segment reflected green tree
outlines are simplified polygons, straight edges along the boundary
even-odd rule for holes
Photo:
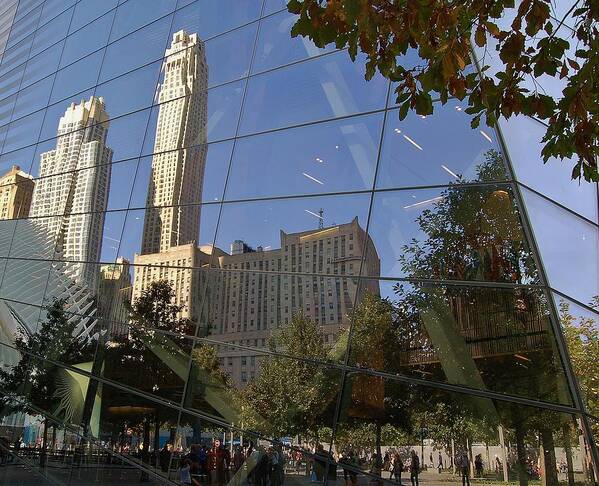
[[[20,355],[19,362],[9,368],[0,368],[0,380],[2,392],[0,399],[4,415],[16,412],[26,412],[33,406],[32,412],[42,411],[71,423],[76,413],[76,405],[70,402],[70,397],[61,393],[65,370],[59,363],[73,366],[92,360],[95,346],[93,342],[76,338],[77,319],[65,312],[65,301],[57,299],[46,309],[46,317],[34,332],[23,329],[19,330],[13,345]],[[40,458],[40,465],[45,467],[48,442],[48,434],[49,418],[44,418],[43,441]]]
[[[132,384],[143,391],[154,394],[166,394],[171,398],[180,400],[183,386],[183,376],[178,376],[174,368],[185,368],[185,361],[188,361],[191,350],[190,340],[184,338],[193,332],[194,322],[181,315],[186,306],[176,303],[176,294],[170,282],[166,280],[159,280],[150,283],[133,302],[128,304],[130,317],[128,334],[113,337],[107,344],[105,351],[105,376],[118,382]],[[123,394],[116,390],[106,390],[103,399],[103,419],[112,429],[113,433],[120,434],[126,421],[128,427],[141,427],[143,432],[143,444],[142,457],[144,461],[149,461],[150,431],[154,425],[154,451],[159,449],[159,432],[162,425],[176,426],[178,414],[176,410],[163,407],[151,407],[132,403],[133,394]],[[125,407],[130,407],[131,414],[127,415]]]
[[[571,403],[553,333],[545,293],[522,288],[507,289],[460,285],[402,284],[394,286],[397,297],[397,330],[404,337],[398,350],[397,371],[480,389],[490,388],[496,391],[560,403]],[[503,158],[495,151],[488,151],[483,164],[477,167],[475,180],[469,181],[459,177],[459,184],[449,185],[416,219],[422,235],[405,246],[399,261],[403,271],[414,278],[523,284],[538,284],[539,277],[532,253],[524,236],[518,208],[508,186],[492,184],[504,170]],[[452,421],[459,425],[450,424],[442,435],[456,435],[458,430],[471,431],[466,438],[474,439],[476,430],[491,430],[501,424],[515,429],[518,448],[519,479],[523,485],[527,482],[525,442],[533,436],[544,443],[546,450],[553,451],[553,430],[537,419],[537,410],[505,409],[499,410],[488,400],[471,399],[467,414],[451,412],[451,417],[442,418],[450,410],[436,409],[441,415],[435,422]],[[550,452],[545,459],[551,473],[555,458]],[[558,480],[550,475],[548,484]],[[467,182],[477,182],[472,186],[462,186]]]
[[[331,423],[334,404],[339,388],[339,375],[310,360],[325,361],[330,347],[325,343],[323,331],[312,321],[299,312],[293,316],[290,323],[280,328],[270,339],[269,347],[272,354],[262,358],[260,373],[241,393],[242,413],[244,427],[274,437],[292,436],[297,435],[318,441],[320,429]]]
[[[402,269],[405,274],[416,278],[503,282],[529,284],[538,283],[538,275],[532,254],[524,238],[517,207],[507,186],[490,184],[505,177],[505,167],[502,155],[493,149],[485,153],[485,162],[478,166],[474,180],[467,180],[460,175],[457,181],[441,192],[415,220],[424,238],[415,238],[402,248],[402,254],[399,260]],[[463,183],[490,183],[464,187]]]
[[[570,304],[562,299],[559,304],[560,317],[573,369],[578,379],[579,386],[584,398],[588,412],[595,416],[599,416],[599,362],[597,358],[599,354],[599,328],[598,319],[582,315],[576,316],[572,315]],[[599,308],[599,297],[594,297],[593,307]],[[599,437],[599,428],[595,428],[594,434]]]

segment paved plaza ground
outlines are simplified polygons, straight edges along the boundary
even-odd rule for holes
[[[97,467],[89,467],[73,468],[56,465],[51,465],[46,468],[45,477],[20,464],[11,464],[0,467],[0,483],[12,486],[78,485],[85,486],[97,485],[109,486],[141,484],[155,486],[163,482],[150,478],[147,482],[140,482],[140,472],[131,467],[101,465]],[[423,472],[420,476],[420,486],[442,486],[450,484],[456,486],[461,485],[460,478],[449,473]],[[317,482],[312,484],[306,475],[286,474],[284,486],[317,486]],[[512,486],[518,484],[511,481],[507,483],[500,481],[488,479],[471,480],[472,486]],[[368,477],[361,475],[358,479],[358,486],[374,486]],[[330,483],[339,486],[345,486],[341,475],[338,480]],[[406,479],[402,478],[402,486],[410,486],[409,474]],[[540,481],[530,481],[530,486],[540,485]],[[565,482],[567,477],[560,475],[560,482]],[[576,477],[577,481],[583,479]]]

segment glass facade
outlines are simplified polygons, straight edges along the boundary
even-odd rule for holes
[[[463,102],[451,100],[428,117],[411,114],[400,122],[391,83],[379,76],[365,82],[363,59],[352,63],[345,51],[318,48],[305,39],[289,36],[294,20],[280,0],[3,0],[0,5],[0,466],[0,484],[130,484],[140,480],[154,484],[309,484],[448,484],[452,483],[595,484],[598,476],[599,370],[596,361],[599,350],[599,203],[596,184],[571,182],[562,162],[540,160],[542,122],[524,117],[502,120],[497,128],[472,128]]]

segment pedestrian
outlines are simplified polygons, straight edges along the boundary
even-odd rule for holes
[[[357,482],[357,475],[354,469],[358,467],[357,459],[354,452],[351,450],[348,452],[343,454],[340,460],[343,470],[344,480],[345,486],[356,486]]]
[[[212,447],[208,453],[207,463],[208,474],[210,479],[209,483],[214,484],[217,486],[221,486],[224,484],[225,476],[225,454],[219,439],[214,439]]]
[[[373,477],[370,482],[371,486],[379,485],[383,484],[382,478],[383,462],[381,455],[377,451],[372,457],[370,472]]]
[[[189,486],[200,486],[200,482],[196,479],[192,478],[191,471],[191,467],[192,463],[189,459],[185,458],[181,463],[180,474],[180,481],[182,485]]]
[[[501,470],[502,472],[502,466],[503,468],[502,462],[498,455],[495,455],[495,468],[497,475]]]
[[[233,461],[233,469],[235,475],[243,465],[245,461],[245,457],[242,448],[239,446],[237,446],[234,453],[232,461]]]
[[[393,459],[393,464],[391,474],[391,479],[395,478],[396,482],[400,485],[401,485],[401,476],[404,466],[403,462],[399,453],[397,452],[396,452]]]
[[[461,475],[462,481],[462,486],[470,486],[469,477],[469,460],[468,455],[464,449],[458,453],[458,457],[456,459],[456,464],[458,467]]]
[[[389,451],[386,451],[384,455],[383,462],[383,468],[381,468],[385,471],[390,470],[391,462],[391,457],[389,453]]]
[[[170,448],[170,444],[169,443],[165,443],[165,444],[159,453],[159,459],[160,467],[163,472],[167,472],[169,468],[171,456]]]
[[[477,454],[475,458],[475,464],[476,476],[480,478],[483,477],[483,463],[482,456],[481,454]]]
[[[411,450],[410,459],[410,478],[412,486],[419,486],[419,478],[420,462],[417,454],[415,450]]]
[[[442,472],[443,466],[443,461],[441,452],[439,450],[438,457],[438,472],[439,474]]]

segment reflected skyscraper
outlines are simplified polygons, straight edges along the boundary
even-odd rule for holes
[[[70,262],[65,272],[78,283],[94,290],[97,286],[98,266],[92,262],[99,261],[103,233],[104,215],[107,205],[111,171],[112,151],[106,144],[109,117],[102,97],[92,97],[87,101],[71,104],[60,119],[58,128],[56,148],[41,154],[39,178],[36,183],[31,206],[30,216],[34,218],[36,226],[42,230],[47,237],[54,240],[57,255]]]
[[[166,50],[163,65],[164,80],[158,89],[159,110],[154,147],[151,178],[148,189],[146,209],[140,255],[135,256],[135,265],[141,265],[135,275],[133,290],[133,300],[152,282],[161,279],[168,279],[173,286],[176,296],[176,302],[184,306],[182,315],[197,320],[194,297],[197,293],[197,272],[182,271],[171,268],[183,265],[197,266],[204,256],[197,248],[195,243],[198,238],[201,194],[206,157],[207,91],[208,68],[203,44],[196,34],[179,31],[173,35],[171,46]],[[144,267],[144,265],[158,265],[165,268]]]
[[[158,99],[160,103],[152,163],[152,173],[147,198],[147,208],[145,217],[141,253],[146,254],[161,252],[196,240],[198,236],[201,194],[206,156],[207,90],[208,69],[205,56],[204,46],[197,35],[179,31],[174,34],[171,45],[166,51],[163,66],[164,80],[158,88]]]
[[[130,262],[126,259],[122,257],[118,257],[115,263],[101,266],[98,293],[100,297],[98,300],[98,314],[106,320],[106,326],[110,331],[111,335],[127,334],[127,327],[128,313],[125,302],[130,301],[132,292],[130,266]]]

